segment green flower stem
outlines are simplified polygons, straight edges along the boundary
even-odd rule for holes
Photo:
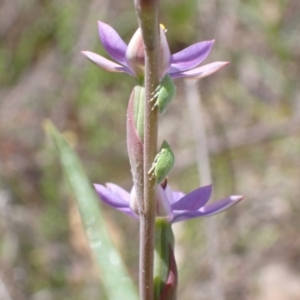
[[[153,110],[153,103],[150,99],[159,83],[159,58],[158,54],[159,38],[159,27],[158,20],[159,0],[135,0],[136,9],[138,16],[140,26],[145,47],[145,107],[144,140],[144,210],[140,215],[140,300],[153,300],[153,271],[154,249],[154,241],[155,231],[154,227],[156,202],[155,194],[155,188],[156,180],[148,172],[156,155],[157,151],[158,112],[156,106]]]

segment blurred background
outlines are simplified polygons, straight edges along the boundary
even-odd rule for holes
[[[0,300],[105,299],[70,190],[63,175],[53,146],[43,134],[42,121],[49,118],[72,142],[91,181],[97,183],[114,182],[129,190],[132,184],[126,149],[126,105],[135,80],[124,74],[104,72],[80,55],[80,50],[90,50],[106,56],[98,38],[96,21],[101,20],[113,26],[127,43],[137,28],[137,22],[132,1],[84,0],[65,1],[51,0],[1,0],[0,5],[0,263]],[[221,271],[225,300],[300,300],[300,188],[299,184],[300,172],[300,0],[188,0],[162,0],[160,20],[168,30],[167,35],[172,54],[200,40],[216,39],[212,53],[205,61],[229,60],[230,65],[216,74],[198,82],[204,109],[204,115],[211,157],[215,199],[231,194],[244,194],[245,200],[227,212],[214,217],[219,234]],[[196,219],[174,226],[176,237],[176,252],[180,274],[179,299],[212,299],[210,292],[211,272],[208,258],[209,252],[203,219]],[[169,177],[171,187],[187,192],[198,187],[196,156],[183,80],[176,80],[177,95],[160,122],[160,140],[167,139],[176,156],[176,164]],[[106,219],[115,242],[122,253],[132,277],[137,281],[138,223],[103,205]]]

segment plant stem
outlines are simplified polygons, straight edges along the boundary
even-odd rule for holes
[[[154,226],[156,202],[155,183],[155,178],[151,178],[151,174],[148,174],[154,160],[157,150],[158,113],[156,108],[153,109],[153,104],[156,100],[150,101],[152,95],[159,82],[159,59],[158,55],[159,37],[158,12],[159,8],[159,0],[135,0],[136,9],[143,38],[145,49],[145,100],[144,133],[144,210],[140,215],[140,300],[153,300],[153,270],[154,248],[154,242],[155,230]]]

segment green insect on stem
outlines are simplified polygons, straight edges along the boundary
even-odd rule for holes
[[[166,108],[171,101],[174,97],[176,92],[176,88],[170,76],[167,74],[162,80],[158,87],[157,87],[153,93],[153,96],[151,100],[152,101],[155,99],[157,99],[153,107],[157,106],[159,110],[159,111],[162,115],[165,112]]]
[[[174,155],[169,145],[166,141],[164,141],[158,153],[155,158],[151,168],[148,173],[150,174],[152,171],[154,177],[155,175],[157,184],[161,183],[163,180],[168,174],[174,165],[175,159]]]

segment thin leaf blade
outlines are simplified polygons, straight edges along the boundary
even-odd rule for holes
[[[126,270],[119,253],[114,246],[107,231],[105,222],[102,216],[99,201],[89,181],[77,156],[61,134],[50,121],[46,121],[44,125],[45,130],[55,143],[63,169],[74,193],[80,213],[82,221],[86,231],[90,246],[93,252],[97,264],[101,272],[101,277],[109,300],[138,300],[136,289]]]

